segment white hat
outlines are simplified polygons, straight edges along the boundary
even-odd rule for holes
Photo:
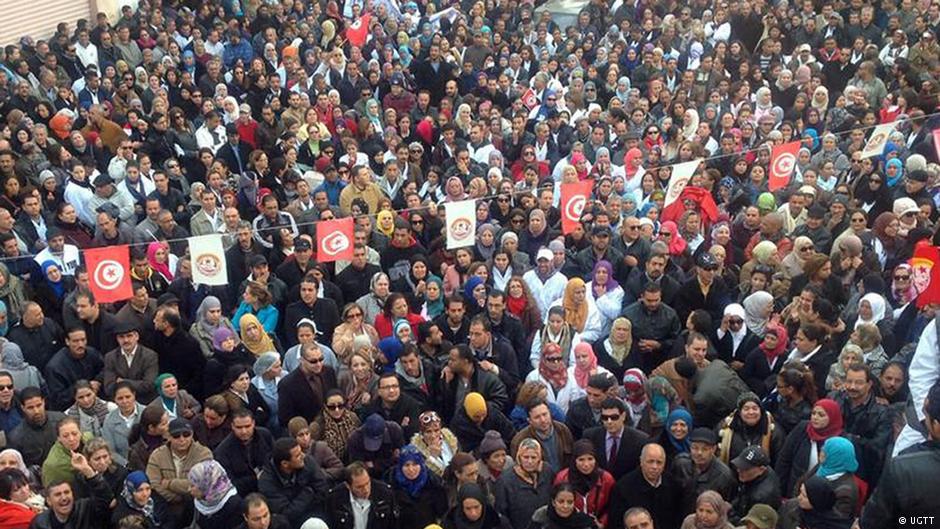
[[[921,211],[913,199],[907,197],[903,197],[895,200],[892,207],[893,212],[896,216],[900,217],[908,213],[918,213]]]
[[[537,251],[536,261],[543,259],[546,259],[550,261],[553,260],[554,256],[553,252],[547,248],[543,247]]]

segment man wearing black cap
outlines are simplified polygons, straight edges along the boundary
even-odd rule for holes
[[[723,498],[732,498],[737,484],[732,471],[726,464],[716,457],[716,451],[718,444],[718,436],[711,428],[699,427],[694,429],[690,436],[691,447],[690,454],[694,465],[695,493],[696,497],[706,490],[713,490],[720,493]]]
[[[717,275],[719,264],[714,256],[706,251],[702,251],[696,259],[696,265],[695,276],[683,283],[677,296],[675,309],[681,321],[685,322],[691,312],[698,309],[703,309],[709,312],[714,322],[721,321],[723,314],[724,306],[730,302],[730,296],[723,279]]]
[[[294,240],[294,253],[286,258],[276,269],[275,274],[277,277],[284,281],[288,288],[292,289],[299,285],[304,276],[313,268],[314,262],[311,258],[313,251],[311,240],[305,235]]]
[[[829,254],[832,247],[833,237],[831,233],[825,225],[826,208],[819,204],[814,204],[808,208],[807,217],[805,223],[795,228],[791,235],[794,239],[800,236],[805,236],[811,239],[817,252],[825,254]]]
[[[116,383],[126,382],[132,385],[139,400],[143,402],[150,402],[156,395],[153,382],[159,373],[158,358],[156,352],[140,344],[140,334],[136,325],[130,321],[118,320],[115,330],[115,335],[119,346],[104,355],[103,383],[104,394],[109,398],[113,398]]]
[[[118,208],[119,213],[119,217],[122,222],[129,223],[136,221],[135,206],[133,199],[119,188],[114,185],[114,181],[108,173],[101,173],[95,178],[93,182],[95,190],[94,195],[88,202],[88,207],[96,210],[102,205],[108,203],[112,204]]]
[[[382,107],[386,109],[390,108],[394,108],[399,116],[410,113],[415,108],[416,102],[415,95],[405,89],[403,75],[399,73],[392,74],[390,84],[391,88],[389,93],[385,95],[382,101]]]
[[[372,413],[366,418],[361,427],[356,430],[349,436],[348,443],[349,461],[361,461],[368,468],[371,475],[377,477],[384,475],[386,470],[392,467],[397,457],[397,451],[406,443],[402,428],[398,423],[387,420],[377,413]]]
[[[746,514],[754,504],[766,504],[778,510],[781,504],[781,489],[779,479],[771,467],[768,456],[760,446],[753,445],[744,449],[731,463],[737,474],[739,483],[736,496],[732,504],[732,520],[738,520]]]
[[[899,527],[897,520],[905,520],[904,516],[929,516],[929,523],[933,524],[940,520],[940,504],[937,500],[937,489],[940,484],[940,383],[935,383],[930,389],[923,406],[924,422],[929,440],[904,450],[896,457],[890,460],[874,493],[865,507],[859,522],[860,529],[878,529],[892,527]]]
[[[598,261],[604,260],[610,263],[614,269],[614,276],[626,278],[626,271],[622,270],[623,264],[623,255],[621,251],[611,246],[612,238],[612,230],[607,226],[594,225],[591,232],[591,246],[580,251],[575,254],[573,260],[577,268],[577,275],[565,274],[569,277],[580,276],[586,279],[591,278],[595,266]],[[609,277],[607,281],[614,281],[615,277]]]
[[[610,389],[617,385],[615,378],[610,373],[598,373],[589,377],[585,390],[586,396],[573,401],[569,405],[566,415],[565,423],[571,432],[575,439],[580,439],[585,431],[589,429],[602,426],[601,420],[602,404],[610,394]]]
[[[238,129],[238,126],[234,123],[230,123],[225,126],[227,142],[220,147],[216,154],[216,158],[222,160],[233,174],[239,175],[248,170],[248,164],[251,148],[249,144],[241,140]]]

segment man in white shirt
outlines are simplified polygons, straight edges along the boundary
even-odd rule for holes
[[[47,230],[47,234],[48,246],[36,255],[33,259],[40,265],[46,261],[51,260],[55,262],[63,275],[73,275],[80,264],[79,250],[77,246],[65,243],[65,237],[59,229],[53,226]]]
[[[555,270],[553,264],[553,252],[546,248],[541,248],[537,253],[536,257],[537,267],[525,273],[523,278],[533,295],[539,307],[543,322],[547,320],[548,311],[553,302],[561,297],[569,279],[560,272]]]
[[[197,144],[200,149],[209,148],[214,156],[220,148],[224,145],[227,140],[225,128],[222,124],[221,116],[216,111],[211,111],[206,114],[205,123],[195,133]]]

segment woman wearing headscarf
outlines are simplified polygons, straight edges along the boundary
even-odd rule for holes
[[[188,478],[191,484],[190,492],[194,499],[195,513],[193,524],[199,529],[230,529],[237,526],[242,522],[243,500],[238,494],[222,465],[213,459],[195,464],[189,471]]]
[[[206,296],[200,304],[196,312],[196,322],[190,327],[190,334],[199,342],[201,350],[207,359],[212,357],[216,349],[213,345],[215,331],[221,327],[231,330],[234,336],[234,328],[231,322],[227,317],[223,315],[221,302],[216,296]]]
[[[573,485],[568,483],[559,483],[552,488],[550,496],[551,501],[534,512],[528,527],[532,529],[597,529],[598,521],[592,514],[588,514],[576,508],[578,494]]]
[[[495,491],[497,511],[505,517],[513,527],[527,527],[537,509],[547,504],[550,499],[553,472],[543,461],[542,448],[538,441],[532,438],[526,438],[519,443],[514,459],[516,463],[511,472],[504,473],[497,484]]]
[[[33,298],[42,308],[44,314],[62,325],[63,304],[67,295],[76,288],[74,277],[63,275],[58,263],[52,260],[47,260],[41,264],[42,276],[33,286]]]
[[[599,320],[600,328],[598,332],[599,336],[606,336],[609,332],[612,321],[619,317],[622,307],[624,290],[614,278],[613,266],[607,260],[598,260],[594,266],[590,282],[586,283],[586,288],[597,310],[597,316]]]
[[[207,360],[204,378],[204,387],[207,394],[214,394],[224,389],[223,378],[230,367],[237,365],[252,365],[255,360],[254,354],[250,352],[240,340],[233,330],[221,325],[212,333],[212,356]]]
[[[0,263],[0,300],[4,305],[7,318],[3,329],[0,329],[0,335],[5,336],[6,332],[8,326],[18,321],[21,317],[27,301],[22,280],[18,277],[11,274],[5,264]]]
[[[547,401],[558,405],[561,410],[566,413],[569,405],[576,395],[577,384],[573,377],[573,372],[570,373],[559,345],[554,343],[547,343],[543,348],[537,367],[526,376],[526,382],[534,381],[540,383],[548,389]]]
[[[909,303],[915,299],[919,293],[913,282],[913,269],[909,263],[901,263],[896,266],[893,271],[890,295],[890,301],[892,306],[895,310],[895,319],[900,311]]]
[[[565,310],[560,306],[554,306],[549,309],[548,320],[534,336],[530,356],[530,362],[533,367],[538,369],[545,345],[554,344],[559,346],[561,354],[564,359],[563,365],[566,367],[573,364],[573,346],[582,341],[581,336],[565,319]]]
[[[873,234],[872,245],[874,252],[877,257],[882,269],[887,270],[893,268],[897,263],[898,251],[901,249],[903,242],[899,237],[900,222],[898,218],[894,213],[887,211],[877,216],[874,223],[872,231]]]
[[[861,324],[856,326],[850,337],[849,344],[854,344],[858,346],[862,353],[860,361],[868,365],[874,377],[880,377],[881,372],[888,361],[889,356],[893,356],[893,352],[889,353],[884,344],[884,339],[879,326],[871,324]],[[893,334],[891,338],[893,341]]]
[[[744,299],[742,305],[744,309],[744,322],[747,330],[758,336],[762,337],[769,322],[774,306],[774,297],[769,293],[765,291],[757,291]]]
[[[485,262],[491,260],[494,254],[497,249],[496,240],[497,231],[495,226],[489,222],[485,222],[477,228],[477,240],[474,248],[476,260]]]
[[[545,213],[540,208],[535,208],[528,214],[529,220],[527,227],[520,233],[519,246],[519,250],[525,253],[529,256],[531,262],[536,262],[537,253],[540,248],[547,247],[549,242],[555,237],[555,233],[548,226]]]
[[[172,515],[165,500],[158,494],[153,493],[149,479],[144,471],[133,471],[125,478],[124,485],[119,498],[115,498],[117,504],[111,517],[111,521],[115,526],[127,516],[138,516],[143,522],[143,529],[175,528],[175,520]]]
[[[311,422],[310,429],[314,439],[324,441],[340,459],[346,460],[347,442],[350,435],[361,426],[361,421],[354,411],[348,407],[342,390],[335,388],[327,391],[324,400],[324,411]]]
[[[836,510],[838,500],[833,483],[820,476],[816,475],[810,477],[800,485],[797,502],[799,509],[799,527],[807,529],[848,529],[853,526],[854,517],[844,515]]]
[[[810,474],[825,478],[832,485],[837,499],[834,509],[847,518],[856,518],[860,513],[860,508],[864,501],[865,490],[860,487],[856,473],[859,467],[854,444],[844,437],[837,436],[828,438],[823,444],[821,461]]]
[[[776,426],[772,415],[764,409],[761,399],[753,392],[745,392],[738,397],[737,406],[730,416],[723,420],[718,428],[720,441],[719,446],[719,457],[726,463],[737,457],[746,447],[754,445],[762,447],[772,462],[776,462],[785,440],[785,434]]]
[[[221,394],[225,399],[232,411],[243,409],[249,410],[253,415],[257,424],[265,427],[269,426],[270,411],[265,400],[260,394],[255,386],[251,384],[251,365],[235,365],[228,368],[225,373]]]
[[[151,269],[160,274],[168,283],[173,281],[174,275],[170,268],[169,250],[165,242],[153,242],[148,245],[147,254],[147,259]],[[163,252],[163,258],[161,259],[157,252]]]
[[[593,350],[597,358],[598,364],[612,373],[618,381],[623,377],[625,370],[640,366],[640,359],[638,354],[631,354],[633,342],[632,337],[632,323],[624,317],[618,317],[612,322],[610,332],[605,339],[594,341]]]
[[[607,522],[607,509],[611,491],[615,483],[613,476],[598,463],[596,450],[591,441],[586,439],[581,439],[574,443],[571,461],[568,466],[556,474],[554,481],[555,486],[566,483],[571,485],[574,496],[574,510],[594,517],[603,528]]]
[[[392,471],[391,485],[401,514],[399,521],[402,527],[422,528],[437,522],[448,510],[448,498],[440,477],[429,470],[421,453],[415,446],[410,444],[403,447],[399,454],[398,463]]]
[[[463,294],[466,310],[467,317],[472,318],[483,311],[485,308],[487,297],[487,289],[484,281],[480,276],[472,275],[467,280],[464,285]]]
[[[583,279],[575,277],[567,282],[562,298],[552,303],[551,307],[559,306],[563,309],[565,322],[569,324],[574,331],[580,334],[582,341],[593,342],[602,336],[600,315],[591,295],[587,294],[587,286]]]
[[[711,490],[706,490],[699,495],[695,503],[695,512],[686,516],[682,524],[680,529],[733,529],[734,527],[728,520],[728,516],[731,506],[718,492]]]
[[[789,280],[801,274],[807,258],[812,256],[815,252],[815,247],[812,240],[808,237],[804,236],[799,236],[794,241],[792,251],[783,258],[780,265],[781,269]]]
[[[370,292],[355,301],[363,315],[363,322],[367,322],[370,326],[383,309],[390,292],[390,280],[387,274],[383,272],[377,272],[370,281]]]
[[[843,418],[840,406],[831,399],[820,399],[813,406],[809,420],[799,422],[788,435],[775,468],[780,481],[784,496],[791,497],[796,495],[799,482],[806,472],[815,467],[820,461],[820,454],[827,439],[841,435],[843,431]]]
[[[256,357],[266,352],[273,351],[278,351],[274,341],[262,325],[260,320],[253,314],[247,313],[242,315],[239,320],[239,330],[241,341],[245,348]]]
[[[476,483],[464,483],[458,489],[456,495],[456,503],[446,514],[441,523],[442,529],[503,529],[506,524],[490,501],[482,486]]]
[[[889,357],[895,353],[895,339],[893,331],[894,322],[893,315],[888,312],[888,306],[884,297],[880,294],[873,292],[868,292],[858,301],[858,313],[855,322],[847,322],[847,328],[857,330],[863,325],[867,324],[876,326],[880,335],[879,343],[883,348],[882,354],[887,353]],[[881,375],[879,371],[875,376]]]
[[[453,458],[459,451],[459,444],[457,438],[449,428],[443,426],[441,418],[435,411],[425,411],[418,418],[418,425],[419,431],[413,435],[410,441],[422,455],[428,470],[439,477],[443,477],[445,470]]]
[[[420,314],[428,321],[433,320],[444,313],[444,300],[443,281],[436,276],[431,275],[426,281],[424,299]]]
[[[576,382],[576,386],[572,400],[585,396],[588,383],[591,376],[598,374],[612,375],[608,369],[598,365],[598,360],[591,344],[586,342],[581,342],[574,347],[574,355],[575,361],[573,366],[568,367],[569,375]]]
[[[161,407],[169,416],[171,420],[178,417],[191,420],[201,411],[201,407],[198,401],[185,390],[179,388],[178,382],[175,376],[169,373],[164,373],[156,377],[154,384],[158,395],[148,406],[152,406]]]
[[[14,388],[36,387],[42,389],[45,395],[46,385],[43,376],[38,368],[27,363],[24,358],[23,352],[19,345],[9,340],[4,340],[0,349],[0,364],[3,370],[9,373],[13,379],[13,384]]]
[[[463,182],[458,176],[451,176],[445,181],[444,190],[445,195],[443,201],[444,202],[454,202],[466,200],[468,196],[465,190]]]
[[[676,456],[682,454],[689,454],[691,449],[691,443],[689,437],[693,428],[693,419],[691,413],[684,408],[679,407],[670,411],[666,418],[664,428],[660,434],[658,442],[664,449],[671,468]]]
[[[788,345],[788,336],[785,326],[775,323],[771,323],[766,326],[762,340],[757,348],[748,353],[743,367],[739,374],[752,391],[762,398],[766,397],[776,386],[776,379],[785,361],[784,354]]]
[[[279,427],[278,418],[278,385],[284,376],[280,356],[277,352],[269,351],[261,355],[256,359],[252,369],[254,374],[250,382],[262,398],[269,411],[270,418],[267,426],[277,432]]]

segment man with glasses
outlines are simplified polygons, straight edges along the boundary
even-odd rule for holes
[[[361,416],[368,416],[374,414],[378,414],[386,420],[400,425],[404,432],[406,439],[410,439],[413,434],[418,432],[418,416],[427,407],[410,395],[402,393],[398,374],[394,371],[388,371],[379,376],[376,387],[379,399],[373,399],[365,406],[358,410]]]
[[[189,470],[197,464],[213,458],[212,451],[194,439],[192,427],[188,421],[182,418],[177,418],[170,421],[168,432],[168,441],[154,450],[147,462],[146,473],[155,493],[159,494],[169,505],[169,510],[181,520],[187,515],[192,516],[193,505],[189,490],[193,486],[188,478]]]
[[[23,414],[15,397],[15,392],[13,376],[7,371],[0,371],[0,433],[7,444],[13,431],[23,421]]]
[[[622,400],[608,397],[600,405],[600,418],[601,426],[586,429],[582,438],[590,440],[596,448],[597,461],[600,466],[612,474],[615,480],[632,471],[638,467],[642,448],[648,441],[648,436],[641,431],[625,424],[628,418],[626,405]]]
[[[330,390],[338,387],[335,371],[331,367],[324,365],[325,357],[318,344],[314,342],[302,347],[300,353],[300,367],[282,379],[278,387],[278,416],[280,424],[286,424],[294,417],[300,416],[310,421],[314,420],[323,410],[326,393]]]

